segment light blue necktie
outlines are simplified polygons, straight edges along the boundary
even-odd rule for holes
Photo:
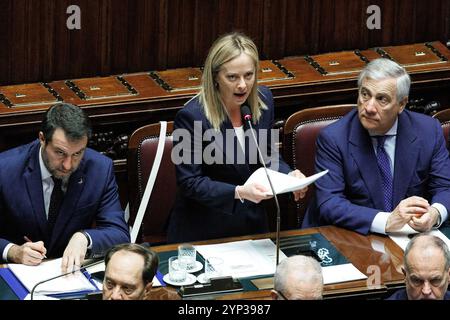
[[[385,139],[386,141],[387,136],[377,136],[377,154],[376,154],[378,166],[379,167],[382,183],[382,187],[384,204],[384,208],[386,212],[391,212],[393,208],[392,202],[393,192],[393,181],[390,164],[389,158],[387,153],[384,147]]]

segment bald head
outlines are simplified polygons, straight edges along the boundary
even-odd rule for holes
[[[323,289],[323,278],[320,264],[314,258],[298,255],[284,259],[278,266],[275,274],[274,285],[274,290],[290,300],[311,300],[322,299]]]
[[[409,241],[404,253],[405,267],[408,271],[410,267],[409,262],[411,255],[418,255],[422,259],[427,259],[434,258],[438,255],[442,259],[445,269],[449,269],[450,265],[450,256],[448,247],[443,240],[437,237],[432,235],[428,232],[417,234],[410,242]]]
[[[416,236],[409,242],[405,250],[404,259],[404,270],[407,294],[409,300],[418,300],[427,299],[442,300],[447,290],[449,278],[450,257],[448,248],[444,241],[439,238],[428,233],[424,233]]]

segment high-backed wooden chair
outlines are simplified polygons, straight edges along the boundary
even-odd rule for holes
[[[175,199],[176,189],[176,185],[175,166],[171,160],[171,154],[173,143],[171,135],[173,131],[173,122],[168,122],[164,150],[161,162],[157,176],[141,227],[136,243],[147,242],[154,244],[166,243],[166,228],[171,209]],[[133,225],[153,164],[156,154],[159,139],[160,123],[143,126],[136,130],[129,139],[127,160],[128,168],[130,216],[129,225]]]
[[[433,115],[433,117],[439,120],[441,124],[447,147],[450,151],[450,109],[446,109],[440,111]]]
[[[292,115],[287,119],[284,127],[283,140],[283,154],[284,158],[292,168],[300,170],[305,176],[309,176],[315,173],[315,162],[316,140],[321,129],[341,118],[351,110],[357,106],[353,104],[348,104],[344,105],[339,105],[310,108],[298,111]],[[288,228],[297,228],[301,226],[304,217],[308,202],[312,199],[314,192],[314,185],[310,185],[306,197],[295,204],[292,198],[287,202],[287,208],[283,208],[288,212],[282,217],[287,220]]]

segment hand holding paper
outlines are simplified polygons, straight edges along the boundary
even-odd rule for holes
[[[327,173],[329,172],[326,170],[308,177],[300,179],[292,176],[269,169],[267,169],[268,173],[270,177],[276,194],[291,192],[301,189],[309,185]],[[244,185],[252,183],[258,183],[263,186],[270,190],[270,185],[263,168],[259,168],[247,180]],[[267,195],[273,195],[271,191],[267,191]]]

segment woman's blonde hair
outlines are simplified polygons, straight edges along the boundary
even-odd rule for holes
[[[199,98],[206,116],[214,129],[218,130],[222,124],[228,117],[227,111],[221,99],[219,90],[216,84],[216,78],[223,64],[224,64],[236,58],[242,53],[247,54],[253,61],[255,69],[255,82],[250,93],[247,101],[252,112],[254,122],[258,121],[261,115],[261,110],[268,108],[258,96],[258,85],[257,76],[259,68],[259,56],[257,48],[253,41],[248,37],[240,33],[235,32],[221,36],[215,41],[210,49],[206,59],[203,72],[201,89],[199,94]]]

